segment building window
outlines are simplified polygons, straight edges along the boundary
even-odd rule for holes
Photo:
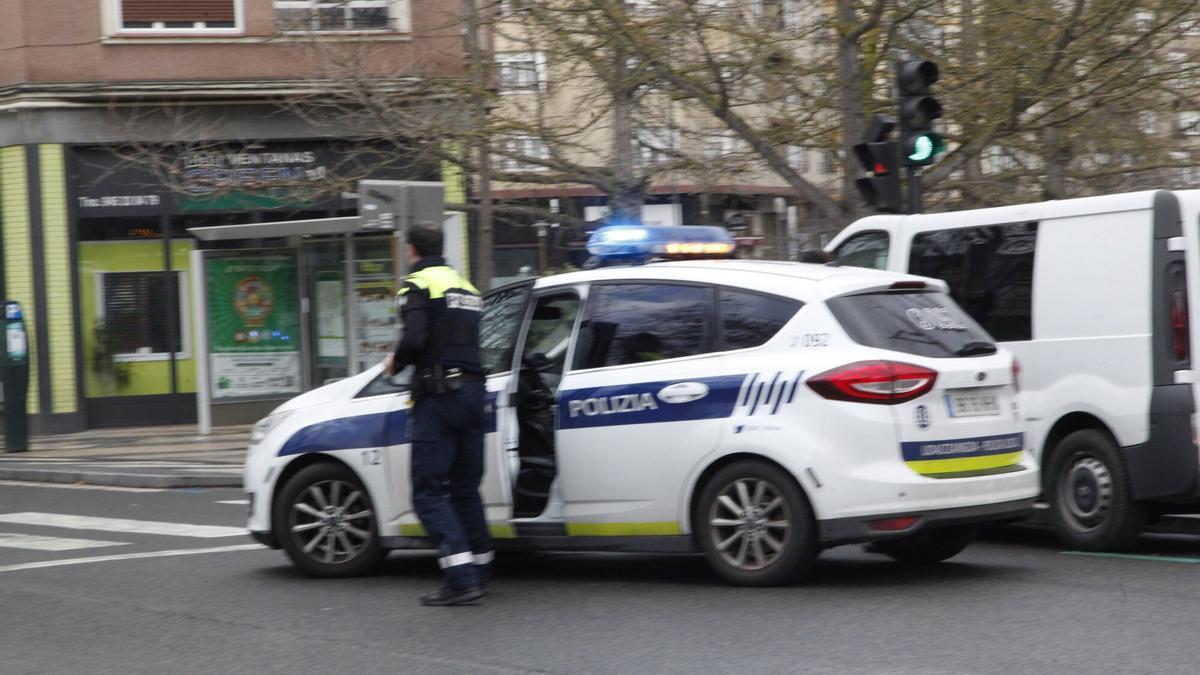
[[[496,54],[498,87],[503,92],[545,91],[547,82],[545,53],[540,52],[510,52]]]
[[[242,27],[243,0],[189,0],[185,2],[166,0],[114,0],[116,4],[116,14],[118,27],[121,32],[239,32]]]
[[[1195,136],[1200,135],[1200,111],[1190,111],[1178,113],[1178,126],[1181,133],[1187,136]]]
[[[741,140],[733,130],[716,130],[708,132],[704,135],[702,151],[703,157],[707,160],[715,160],[741,153]]]
[[[403,9],[393,0],[275,0],[273,4],[277,29],[286,32],[391,31],[401,30],[403,26],[397,21]]]
[[[792,169],[799,173],[805,173],[808,169],[807,154],[807,148],[796,145],[788,145],[786,149],[786,162]]]
[[[677,154],[679,145],[679,136],[677,130],[661,127],[650,127],[637,130],[635,142],[637,155],[641,162],[645,166],[667,163]]]
[[[822,169],[824,174],[829,175],[835,175],[837,171],[838,157],[836,152],[830,151],[826,151],[823,155],[823,164]]]
[[[547,160],[549,156],[549,150],[543,138],[527,135],[516,135],[503,140],[498,150],[503,156],[499,158],[499,169],[507,171],[538,171],[547,169],[544,165],[525,160]]]
[[[185,349],[185,338],[187,331],[180,318],[186,315],[185,306],[186,299],[180,279],[182,272],[168,273],[158,271],[140,272],[106,272],[98,274],[97,293],[99,321],[110,341],[117,361],[159,360],[168,358],[171,351],[176,352],[176,358],[190,358]]]

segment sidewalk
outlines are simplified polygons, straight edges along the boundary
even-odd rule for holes
[[[198,435],[196,424],[93,430],[73,434],[33,437],[28,452],[0,454],[0,480],[69,483],[148,488],[220,487],[240,487],[242,465],[251,426],[218,427],[208,436]]]

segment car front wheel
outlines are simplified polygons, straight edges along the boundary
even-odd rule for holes
[[[368,493],[356,475],[345,466],[329,462],[320,462],[301,469],[287,481],[276,504],[274,522],[280,543],[293,563],[309,574],[322,577],[343,577],[364,575],[373,571],[386,554],[379,540],[375,511]]]
[[[810,569],[818,553],[813,515],[807,500],[793,478],[777,467],[762,461],[746,460],[733,463],[719,470],[705,483],[695,504],[693,522],[698,544],[715,571],[732,584],[748,586],[768,586],[783,583],[803,575]]]

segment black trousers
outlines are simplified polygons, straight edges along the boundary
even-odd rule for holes
[[[480,569],[474,564],[491,562],[492,546],[479,489],[484,472],[485,392],[484,382],[465,382],[459,391],[442,394],[425,394],[417,399],[412,409],[412,442],[411,465],[412,498],[415,512],[438,552],[438,559],[447,583],[455,588],[478,585]]]

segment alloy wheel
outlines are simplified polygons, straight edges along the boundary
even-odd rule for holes
[[[301,552],[314,560],[329,564],[341,564],[355,559],[370,545],[374,536],[374,514],[362,491],[350,483],[336,479],[317,482],[298,493],[291,506],[289,530]]]
[[[718,492],[709,509],[708,521],[713,544],[726,563],[740,570],[749,571],[761,570],[773,564],[786,550],[792,531],[792,514],[784,497],[776,486],[762,478],[742,478],[730,482]]]

